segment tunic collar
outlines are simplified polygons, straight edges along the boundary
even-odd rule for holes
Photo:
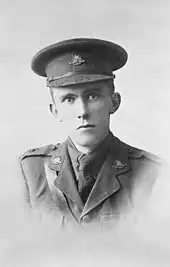
[[[96,177],[99,171],[101,166],[105,159],[109,151],[111,142],[112,142],[113,138],[114,138],[112,133],[110,131],[109,133],[105,139],[100,143],[98,147],[91,152],[87,154],[85,154],[77,150],[77,149],[70,137],[67,138],[67,146],[70,157],[72,164],[74,170],[77,175],[78,173],[78,171],[82,169],[80,168],[84,165],[88,165],[89,171]],[[80,166],[80,158],[82,163],[81,162],[81,166]],[[82,162],[83,160],[84,162],[84,163]]]

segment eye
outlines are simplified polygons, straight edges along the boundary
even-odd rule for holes
[[[73,96],[68,96],[64,98],[62,102],[67,103],[73,103],[75,99]]]
[[[99,98],[99,94],[95,92],[90,92],[92,93],[89,93],[87,97],[88,97],[89,100],[97,100]]]

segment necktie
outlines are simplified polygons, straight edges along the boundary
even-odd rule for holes
[[[79,172],[78,179],[78,188],[80,196],[83,202],[85,203],[92,188],[94,184],[95,180],[94,175],[93,177],[90,173],[90,166],[92,163],[92,159],[90,156],[86,155],[80,155],[82,156],[78,157],[79,169],[78,167]]]

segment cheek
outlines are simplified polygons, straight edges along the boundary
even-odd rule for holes
[[[63,123],[65,121],[69,121],[73,116],[73,114],[72,110],[68,109],[68,107],[61,106],[63,107],[59,107],[58,110],[58,118],[61,119],[62,119]]]
[[[94,118],[95,116],[95,119],[100,120],[107,120],[108,116],[109,118],[109,112],[110,114],[109,109],[110,111],[109,106],[108,100],[107,102],[103,102],[98,104],[91,109],[91,113]]]

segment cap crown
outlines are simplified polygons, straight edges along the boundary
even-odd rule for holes
[[[37,74],[48,78],[48,84],[55,81],[55,85],[61,85],[72,84],[80,82],[85,82],[113,78],[112,72],[124,66],[127,60],[127,52],[120,46],[114,43],[103,40],[98,39],[82,38],[72,39],[63,41],[49,46],[43,49],[36,54],[33,59],[31,65],[33,71]]]

